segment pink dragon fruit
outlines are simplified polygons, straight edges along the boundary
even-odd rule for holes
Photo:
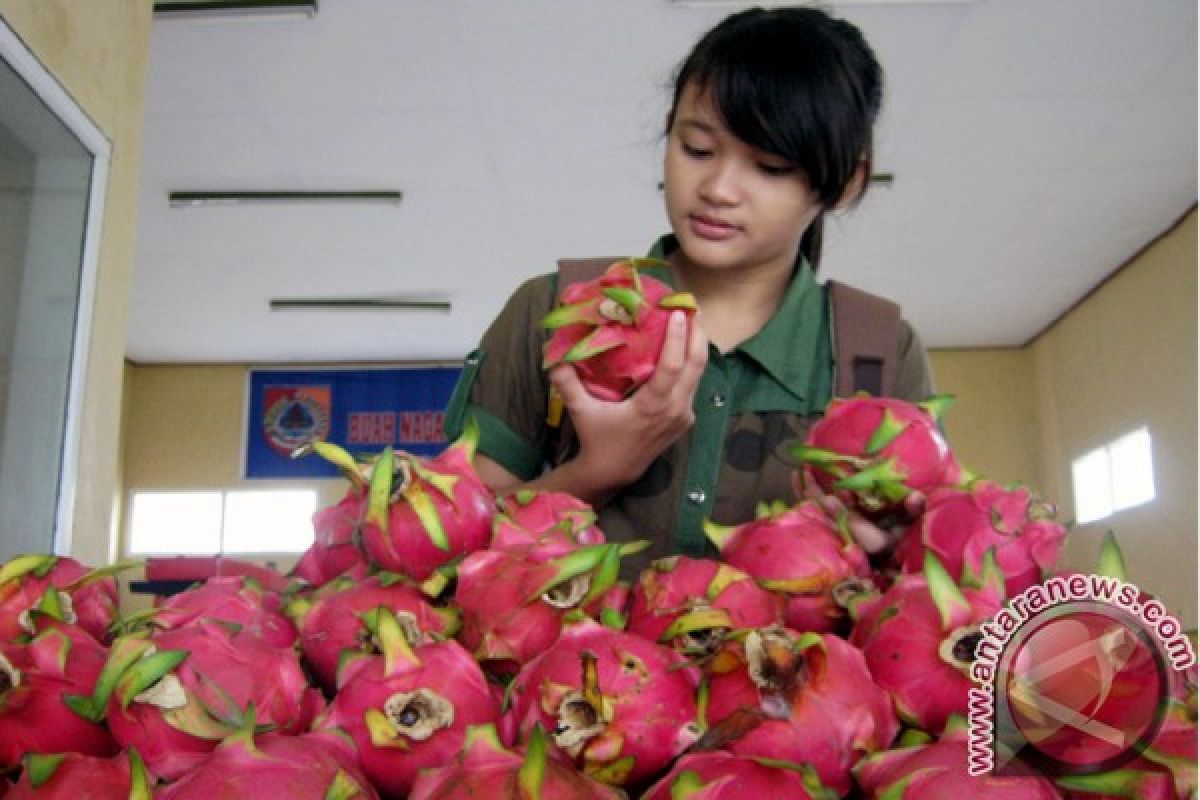
[[[322,686],[332,692],[337,684],[338,666],[350,653],[378,653],[377,628],[378,608],[387,608],[396,616],[410,646],[452,637],[459,627],[459,614],[455,609],[435,607],[422,592],[399,576],[381,573],[361,581],[344,576],[330,582],[311,594],[294,599],[286,608],[300,629],[300,644],[306,661]]]
[[[258,800],[377,800],[379,796],[357,766],[354,745],[345,735],[335,731],[288,735],[272,732],[254,735],[254,713],[248,713],[243,728],[223,740],[213,752],[191,771],[154,795],[159,800],[213,800],[219,798],[254,798]]]
[[[297,633],[293,624],[282,612],[280,596],[275,592],[263,590],[253,579],[236,576],[217,576],[209,579],[202,584],[170,596],[148,611],[126,616],[122,621],[122,627],[128,630],[139,625],[165,630],[180,628],[204,619],[231,624],[254,633],[276,647],[289,647],[296,642]]]
[[[673,647],[686,657],[702,661],[709,660],[735,631],[767,627],[782,621],[783,598],[762,588],[746,573],[730,565],[708,560],[676,556],[657,560],[643,571],[632,593],[632,603],[626,628],[630,632]]]
[[[742,800],[746,798],[789,798],[793,800],[836,800],[837,794],[823,786],[811,767],[739,756],[724,752],[716,751],[686,754],[674,765],[670,772],[657,782],[643,795],[642,800]]]
[[[951,714],[967,714],[968,691],[973,684],[970,672],[981,636],[980,624],[998,613],[1004,602],[1003,582],[992,552],[985,556],[979,587],[959,587],[932,553],[927,553],[924,574],[901,576],[883,596],[867,600],[858,607],[858,619],[850,639],[863,653],[875,682],[890,694],[897,712],[903,722],[934,734],[940,732]]]
[[[925,548],[933,551],[951,575],[977,576],[982,569],[984,554],[991,548],[995,549],[998,565],[1005,578],[1007,595],[1013,596],[1038,583],[1055,564],[1066,534],[1065,528],[1051,520],[1052,508],[1033,501],[1025,488],[1008,490],[988,481],[976,480],[966,488],[946,487],[934,490],[928,496],[924,513],[910,528],[897,546],[895,555],[904,572],[920,572],[923,568]]]
[[[383,655],[351,657],[340,674],[341,686],[329,709],[315,727],[321,731],[335,726],[343,729],[355,740],[362,769],[385,796],[407,796],[419,770],[443,765],[462,750],[468,726],[498,722],[500,710],[485,676],[466,650],[453,640],[410,648],[394,616],[381,609],[377,626]]]
[[[106,643],[111,639],[109,628],[116,618],[117,588],[114,574],[129,567],[129,564],[119,564],[91,571],[74,559],[49,555],[31,555],[16,556],[0,568],[0,641],[9,641],[22,633],[21,616],[30,609],[38,607],[43,595],[50,586],[59,592],[63,620],[81,625],[97,642]]]
[[[647,542],[624,544],[606,544],[578,547],[567,553],[554,544],[483,550],[469,555],[459,566],[455,603],[461,611],[463,624],[459,639],[491,673],[513,675],[519,667],[541,653],[557,639],[565,620],[587,613],[598,613],[607,592],[616,584],[621,557],[644,548]]]
[[[292,581],[272,566],[221,555],[217,556],[177,556],[148,558],[145,563],[145,578],[149,581],[179,581],[202,582],[214,577],[240,577],[250,580],[266,591],[282,594],[292,590]]]
[[[470,800],[474,798],[487,798],[491,800],[531,800],[536,797],[548,800],[620,800],[626,796],[617,790],[591,779],[559,761],[548,757],[547,739],[539,726],[530,735],[523,754],[505,748],[494,727],[485,725],[469,728],[463,753],[453,762],[421,773],[415,783],[409,800]]]
[[[426,459],[388,448],[379,455],[371,469],[368,506],[362,529],[363,546],[371,562],[384,570],[407,575],[423,582],[445,563],[488,546],[495,509],[495,497],[478,476],[471,462],[478,437],[478,427],[471,421],[460,438],[437,457]]]
[[[812,765],[823,784],[844,796],[851,788],[851,768],[863,754],[888,748],[900,728],[888,695],[873,682],[862,653],[834,634],[797,633],[776,627],[752,631],[744,642],[744,666],[708,676],[707,721],[713,725],[696,748],[723,746],[733,754]]]
[[[636,784],[656,774],[695,740],[698,735],[695,696],[699,674],[674,651],[624,631],[617,631],[586,620],[565,628],[556,643],[522,669],[510,687],[511,710],[521,735],[528,737],[537,725],[550,732],[557,751],[593,778],[612,785]]]
[[[356,579],[368,575],[369,566],[359,544],[362,523],[367,510],[367,495],[366,484],[356,466],[353,471],[345,473],[351,478],[352,484],[343,499],[336,504],[319,510],[313,515],[314,541],[297,562],[292,573],[312,586],[321,586],[343,574]]]
[[[830,632],[845,626],[847,618],[846,604],[849,598],[873,587],[869,582],[870,568],[866,555],[850,534],[844,522],[835,521],[816,502],[806,501],[790,507],[780,503],[759,506],[757,519],[735,527],[723,526],[707,521],[704,526],[706,535],[720,551],[723,560],[754,577],[763,588],[787,595],[784,623],[794,630]]]
[[[830,403],[823,417],[809,429],[804,445],[794,448],[793,453],[824,491],[836,494],[850,507],[870,516],[878,516],[902,510],[911,492],[926,494],[941,486],[957,484],[964,475],[936,424],[950,399],[944,396],[916,405],[897,399],[858,395],[851,398],[837,398]]]
[[[670,315],[677,309],[691,315],[696,308],[693,296],[685,292],[674,292],[665,283],[640,273],[639,268],[664,263],[648,259],[634,259],[615,262],[599,279],[570,285],[562,292],[560,305],[546,316],[541,324],[554,332],[545,345],[543,366],[548,369],[561,363],[573,363],[583,385],[597,398],[614,401],[623,399],[648,380],[656,368],[665,339]]]
[[[1113,771],[1061,777],[1056,782],[1068,800],[1118,800],[1129,798],[1140,800],[1193,800],[1197,795],[1197,723],[1184,704],[1168,701],[1161,726],[1154,738],[1134,760]]]
[[[974,800],[1058,800],[1060,796],[1052,783],[1041,777],[1024,777],[972,776],[968,774],[968,735],[965,720],[957,716],[949,719],[944,732],[936,742],[913,744],[866,756],[855,767],[855,777],[869,800],[960,800],[965,797]]]
[[[111,758],[102,758],[74,753],[63,753],[27,756],[20,780],[7,795],[0,793],[7,800],[150,800],[153,796],[152,781],[141,759],[133,749]]]
[[[116,743],[105,727],[75,711],[69,699],[77,694],[92,694],[106,659],[106,649],[81,628],[36,611],[30,614],[29,623],[35,632],[27,644],[11,643],[0,650],[0,768],[18,765],[23,755],[71,752],[101,757],[117,753]]]
[[[560,550],[559,555],[583,545],[605,544],[605,535],[595,526],[596,514],[589,505],[567,493],[530,490],[520,490],[498,499],[499,514],[495,515],[491,548],[500,548],[531,545],[545,547],[555,543]]]
[[[203,620],[182,628],[164,631],[150,637],[135,634],[117,638],[91,697],[76,697],[75,708],[88,710],[94,720],[106,715],[110,731],[121,745],[136,747],[153,773],[173,780],[197,765],[221,740],[240,728],[251,705],[261,723],[287,734],[305,731],[325,705],[318,690],[308,687],[294,649],[275,647],[248,631],[233,632],[222,624]]]

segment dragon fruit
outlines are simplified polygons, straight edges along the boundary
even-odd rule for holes
[[[863,754],[883,750],[895,739],[899,726],[888,695],[874,683],[862,654],[844,640],[831,634],[797,633],[774,627],[750,632],[744,643],[744,666],[709,676],[706,721],[712,725],[696,748],[724,747],[734,754],[812,765],[823,784],[843,795],[851,788],[851,768]]]
[[[510,675],[557,640],[565,619],[587,613],[598,613],[607,592],[616,584],[621,557],[646,547],[645,541],[627,544],[605,544],[580,547],[565,553],[557,546],[538,545],[484,550],[469,555],[459,566],[455,602],[462,614],[463,625],[458,639],[494,674]]]
[[[293,623],[282,613],[280,596],[274,592],[264,590],[252,579],[231,575],[210,578],[201,584],[166,598],[156,608],[124,617],[121,627],[130,630],[139,625],[146,625],[156,629],[173,629],[183,627],[204,619],[230,624],[258,635],[275,647],[290,647],[296,642],[297,633]]]
[[[74,753],[63,753],[27,756],[20,780],[7,795],[0,791],[5,800],[150,800],[153,796],[152,781],[141,759],[133,749],[111,758],[102,758]]]
[[[255,735],[253,712],[247,714],[242,728],[222,741],[213,752],[192,770],[154,795],[159,800],[212,800],[216,798],[254,798],[258,800],[377,800],[378,795],[357,765],[354,745],[345,735],[335,731],[288,735],[272,732]]]
[[[259,721],[287,734],[305,731],[325,705],[318,690],[308,687],[294,649],[275,647],[248,631],[233,632],[225,625],[203,620],[185,627],[151,635],[133,634],[117,638],[91,697],[76,697],[72,706],[97,719],[106,716],[110,730],[120,744],[137,748],[152,772],[168,779],[176,779],[201,761],[220,741],[241,727],[248,709],[253,705]]]
[[[785,625],[795,630],[829,632],[844,627],[847,616],[845,604],[849,598],[869,589],[870,565],[861,547],[856,543],[843,522],[834,521],[816,502],[806,501],[790,507],[780,503],[759,506],[757,519],[735,527],[721,526],[709,521],[704,524],[705,533],[719,550],[724,561],[754,577],[763,588],[787,595],[788,601],[784,613]]]
[[[451,760],[463,747],[468,726],[498,722],[501,711],[483,673],[467,652],[454,640],[410,647],[395,617],[385,609],[379,612],[378,633],[383,655],[352,655],[340,673],[341,686],[328,711],[315,725],[316,729],[342,728],[352,737],[358,749],[360,767],[385,796],[406,796],[419,770],[439,766]]]
[[[999,612],[1004,602],[1003,581],[992,551],[986,555],[978,586],[959,587],[932,553],[926,552],[924,574],[901,576],[883,596],[864,601],[858,608],[859,617],[849,640],[862,651],[875,682],[889,693],[902,722],[932,733],[940,733],[951,714],[966,714],[975,649],[982,636],[979,625]]]
[[[505,748],[493,725],[470,727],[463,752],[456,760],[438,768],[421,773],[415,783],[409,800],[469,800],[473,798],[487,798],[491,800],[531,800],[538,797],[547,800],[622,800],[623,794],[578,772],[571,767],[549,757],[546,737],[539,726],[530,735],[523,754]]]
[[[111,639],[109,628],[116,618],[117,590],[114,574],[130,566],[122,563],[92,571],[72,558],[29,554],[15,557],[0,567],[0,641],[9,641],[22,633],[21,616],[30,609],[38,607],[47,589],[53,587],[58,593],[63,619],[68,622],[77,623],[99,642],[106,643]]]
[[[873,518],[903,511],[905,502],[913,491],[924,495],[941,486],[957,484],[965,476],[936,425],[941,414],[950,401],[945,395],[917,405],[894,398],[878,398],[860,394],[851,398],[836,398],[829,405],[824,416],[809,429],[804,444],[794,448],[793,453],[824,491],[838,496],[849,506]]]
[[[687,754],[676,763],[669,773],[652,786],[643,796],[641,800],[742,800],[746,798],[789,798],[793,800],[836,800],[837,794],[823,786],[811,767],[769,760],[744,757],[718,751]]]
[[[272,566],[252,562],[221,555],[217,556],[177,556],[148,558],[145,563],[145,577],[147,581],[169,581],[202,582],[214,577],[240,577],[250,580],[265,591],[282,594],[292,590],[292,581]]]
[[[357,467],[349,474],[352,484],[344,497],[336,504],[319,510],[313,515],[314,541],[297,562],[292,574],[304,580],[311,586],[321,586],[342,575],[360,579],[368,574],[369,566],[360,546],[361,526],[366,513],[367,503],[366,485]]]
[[[1006,489],[988,481],[976,480],[966,488],[948,487],[937,489],[928,495],[924,512],[898,543],[895,554],[904,572],[920,572],[923,568],[925,548],[932,550],[951,575],[979,575],[984,555],[990,548],[995,548],[998,565],[1005,578],[1007,595],[1013,596],[1038,583],[1055,564],[1066,534],[1065,528],[1050,519],[1053,511],[1049,506],[1034,502],[1026,488]]]
[[[708,560],[676,556],[657,560],[642,572],[632,592],[632,603],[626,627],[627,631],[673,647],[686,657],[703,661],[711,658],[734,631],[766,627],[782,621],[783,597],[763,589],[746,573],[730,565]]]
[[[117,753],[117,744],[105,727],[73,710],[69,700],[73,695],[92,694],[107,656],[107,649],[81,628],[36,611],[28,616],[34,632],[27,644],[12,643],[0,649],[0,768],[18,765],[23,755],[71,752],[101,757]]]
[[[597,516],[589,505],[567,493],[531,490],[520,490],[498,499],[499,514],[495,515],[491,548],[503,548],[536,544],[542,547],[557,545],[561,555],[582,545],[605,544],[605,536],[595,524]]]
[[[472,420],[461,437],[434,459],[426,459],[386,448],[371,465],[367,512],[362,525],[362,543],[370,561],[383,570],[407,575],[419,581],[427,580],[436,569],[459,557],[486,547],[490,541],[495,505],[494,495],[478,476],[471,462],[478,437],[478,429]]]
[[[459,628],[459,614],[455,609],[435,607],[420,590],[400,577],[387,573],[381,573],[361,581],[343,575],[312,593],[294,600],[286,608],[300,629],[300,644],[306,661],[323,687],[332,692],[337,684],[338,666],[348,654],[378,652],[377,630],[378,608],[387,608],[396,616],[409,644],[413,646],[450,637]]]
[[[540,656],[526,664],[510,686],[511,711],[521,736],[528,737],[537,725],[550,732],[556,750],[593,778],[612,785],[636,784],[656,774],[695,740],[698,734],[695,695],[699,675],[675,651],[624,631],[617,631],[586,620],[566,627],[556,642]]]
[[[669,286],[639,272],[645,266],[665,264],[656,260],[635,258],[616,262],[599,279],[570,285],[561,292],[561,304],[546,316],[541,325],[553,332],[544,349],[543,367],[548,369],[561,363],[573,364],[582,383],[593,396],[604,400],[617,401],[623,399],[648,380],[656,368],[665,339],[670,315],[677,310],[691,315],[697,307],[691,293],[673,291]]]
[[[869,800],[929,800],[969,798],[973,800],[1059,800],[1060,796],[1052,783],[1042,777],[1030,776],[997,777],[992,775],[972,776],[968,774],[968,733],[965,721],[961,716],[948,718],[945,730],[937,741],[913,744],[866,756],[855,766],[855,777]]]

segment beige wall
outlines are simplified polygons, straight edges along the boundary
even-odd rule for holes
[[[954,395],[955,401],[943,417],[943,428],[954,451],[962,464],[980,476],[1004,484],[1018,482],[1040,490],[1043,484],[1038,457],[1038,430],[1035,423],[1036,395],[1033,383],[1033,359],[1027,348],[1002,349],[952,349],[931,351],[930,357],[934,373],[936,392]]]
[[[0,0],[0,14],[106,135],[112,145],[86,381],[72,554],[88,563],[104,563],[112,557],[116,546],[112,537],[115,503],[120,494],[119,448],[127,306],[135,240],[141,131],[152,0]]]
[[[1041,474],[1045,490],[1060,500],[1063,518],[1071,518],[1070,460],[1140,426],[1148,426],[1152,439],[1156,501],[1074,531],[1064,561],[1077,568],[1093,565],[1100,537],[1111,527],[1122,543],[1132,580],[1159,596],[1193,628],[1197,622],[1197,223],[1194,209],[1186,218],[1031,346],[1038,393],[1036,417],[1042,429]]]

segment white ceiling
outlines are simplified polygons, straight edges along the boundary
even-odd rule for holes
[[[141,169],[140,218],[127,354],[136,363],[205,362],[297,363],[457,358],[470,349],[512,289],[526,276],[552,270],[556,257],[642,253],[666,225],[658,190],[661,131],[672,70],[696,37],[735,6],[682,6],[663,0],[322,0],[316,17],[284,19],[176,19],[157,16],[153,27]],[[1025,343],[1197,202],[1197,5],[1194,0],[980,0],[961,2],[876,1],[831,4],[863,29],[887,71],[888,87],[878,137],[877,169],[897,178],[830,226],[823,272],[898,300],[931,347],[1001,346]],[[194,189],[401,189],[400,205],[167,208],[167,191]],[[438,294],[453,301],[453,312],[268,312],[269,296]]]

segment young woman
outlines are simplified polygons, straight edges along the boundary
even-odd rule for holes
[[[453,438],[472,414],[482,428],[476,468],[497,492],[526,487],[569,492],[594,504],[609,540],[650,539],[653,546],[625,568],[631,574],[650,559],[674,553],[698,556],[709,552],[701,527],[705,518],[731,525],[752,519],[758,501],[793,498],[788,445],[800,438],[833,396],[832,349],[826,288],[816,282],[823,214],[857,202],[865,188],[872,162],[872,132],[882,97],[882,70],[858,29],[815,8],[741,11],[725,19],[699,41],[678,71],[668,120],[663,191],[672,234],[662,237],[649,252],[669,265],[646,273],[695,295],[699,311],[692,325],[677,311],[655,374],[648,383],[620,403],[590,397],[571,366],[561,365],[546,375],[540,367],[545,333],[538,324],[555,303],[556,275],[540,276],[519,287],[469,358],[447,415],[447,433]],[[901,323],[893,395],[919,401],[932,393],[925,351],[910,327]],[[551,383],[562,398],[577,438],[570,457],[556,464],[546,414]],[[866,530],[864,546],[876,551],[887,541]]]

